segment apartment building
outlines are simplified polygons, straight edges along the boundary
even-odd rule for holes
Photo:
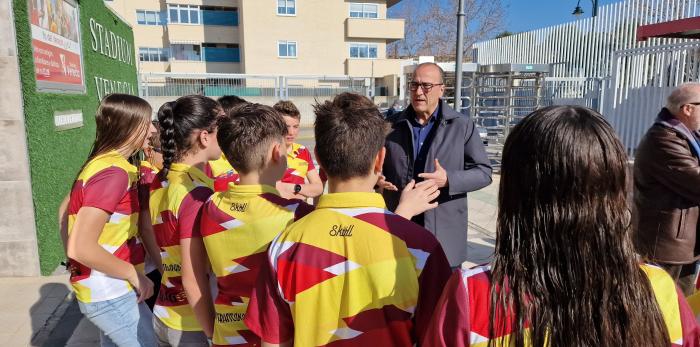
[[[376,85],[392,85],[401,72],[401,60],[387,59],[387,44],[404,38],[404,19],[387,19],[387,10],[401,0],[126,0],[105,1],[133,26],[140,71],[146,72],[201,73],[235,73],[269,75],[345,75],[353,77],[374,77]]]

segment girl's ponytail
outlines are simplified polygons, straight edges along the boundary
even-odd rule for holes
[[[158,119],[161,129],[160,140],[161,138],[161,147],[163,158],[163,168],[160,172],[163,178],[167,176],[169,169],[176,158],[177,150],[175,135],[175,114],[173,110],[175,104],[174,100],[163,104],[158,112]]]

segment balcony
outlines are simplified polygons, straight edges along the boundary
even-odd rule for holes
[[[241,63],[221,62],[193,61],[178,60],[170,60],[169,72],[178,73],[241,73]]]
[[[404,37],[404,19],[374,19],[352,18],[346,18],[346,38],[369,39],[376,39],[387,40],[387,43],[403,39]]]
[[[169,39],[171,43],[196,43],[205,42],[228,43],[239,43],[240,41],[239,30],[237,26],[224,26],[202,25],[176,24],[172,23],[167,25]]]
[[[346,61],[346,74],[353,77],[373,77],[377,78],[389,75],[401,75],[401,59],[360,59],[348,58]]]

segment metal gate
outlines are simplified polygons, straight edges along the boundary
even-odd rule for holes
[[[700,43],[694,42],[682,43],[618,51],[615,53],[613,75],[608,86],[604,88],[606,96],[603,107],[602,112],[618,133],[629,155],[633,157],[638,144],[645,132],[652,124],[658,112],[665,104],[665,99],[675,87],[686,82],[697,82],[700,78]]]
[[[486,149],[494,167],[498,167],[503,146],[511,127],[529,113],[539,108],[552,105],[580,105],[600,111],[604,100],[604,79],[571,77],[545,77],[545,73],[521,72],[516,73],[513,71],[496,73],[487,71],[494,68],[517,67],[519,64],[498,64],[496,65],[479,67],[479,71],[465,72],[463,79],[462,94],[463,95],[461,112],[472,117],[475,123],[486,136]],[[453,88],[445,95],[450,102],[454,102]],[[446,81],[451,82],[449,75]]]
[[[572,77],[546,77],[544,85],[542,105],[546,106],[555,105],[576,105],[590,108],[600,112],[604,96],[603,85],[605,80],[598,78]]]

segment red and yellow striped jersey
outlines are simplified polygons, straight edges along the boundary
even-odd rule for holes
[[[140,180],[139,184],[150,185],[153,181],[160,170],[148,161],[142,160],[140,163],[139,170]]]
[[[311,207],[298,200],[288,200],[280,197],[278,192],[272,187],[264,185],[234,185],[226,192],[214,194],[202,209],[201,233],[213,271],[217,278],[218,295],[215,300],[216,317],[213,340],[214,346],[252,346],[260,344],[260,339],[246,327],[243,321],[250,295],[261,267],[265,263],[268,244],[294,219],[296,211],[309,211]]]
[[[270,244],[266,266],[261,271],[261,278],[252,294],[245,320],[248,327],[266,342],[279,343],[293,339],[296,346],[412,346],[423,336],[433,309],[450,274],[450,268],[441,246],[432,234],[425,229],[387,210],[381,195],[373,193],[336,193],[321,196],[316,209],[287,228]]]
[[[197,168],[180,163],[173,163],[165,181],[156,180],[151,184],[150,212],[154,231],[158,244],[161,249],[161,255],[164,271],[158,296],[154,309],[154,315],[170,328],[183,331],[198,331],[202,330],[189,304],[182,284],[181,271],[181,257],[180,240],[185,238],[200,237],[196,223],[198,215],[202,206],[212,193],[212,180]]]
[[[304,146],[293,142],[291,151],[287,153],[287,169],[281,181],[286,183],[299,184],[304,184],[309,171],[315,170],[315,166],[314,166],[310,151]]]
[[[494,340],[496,346],[501,346],[502,341],[504,346],[511,345],[508,341],[514,324],[501,324],[504,322],[496,322],[495,326],[505,326],[507,330],[498,336],[493,336],[489,333],[490,311],[490,293],[491,283],[490,266],[480,266],[469,270],[462,270],[453,274],[448,283],[436,308],[426,337],[423,341],[422,346],[463,346],[484,347],[488,346],[490,340]],[[679,292],[670,276],[661,268],[646,264],[640,266],[648,277],[657,302],[666,323],[670,339],[670,346],[678,347],[683,346],[697,346],[700,338],[698,327],[692,312],[683,296]]]
[[[235,169],[230,164],[222,152],[220,159],[209,161],[205,167],[205,174],[214,180],[214,190],[218,192],[223,192],[227,190],[230,183],[237,183],[239,180],[239,175]]]
[[[69,217],[68,224],[68,234],[72,232],[78,212],[82,207],[92,207],[101,209],[110,214],[110,218],[103,228],[97,243],[110,253],[122,260],[138,264],[138,259],[132,259],[132,250],[137,249],[139,203],[137,187],[138,175],[137,169],[115,150],[93,158],[84,166],[72,188],[68,210]],[[113,299],[126,294],[132,289],[130,284],[125,280],[114,278],[86,266],[74,260],[70,260],[71,268],[71,284],[78,300],[86,303],[103,301]]]

